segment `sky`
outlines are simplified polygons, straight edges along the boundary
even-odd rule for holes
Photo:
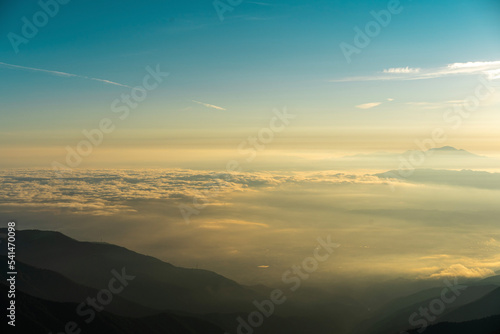
[[[472,278],[488,276],[500,271],[500,235],[497,230],[500,170],[499,127],[500,87],[499,0],[312,1],[188,1],[78,1],[42,2],[53,15],[45,15],[39,1],[0,1],[0,221],[17,220],[20,227],[58,230],[78,239],[115,243],[180,266],[210,269],[246,284],[277,282],[285,269],[310,255],[320,238],[330,237],[341,245],[338,257],[319,269],[317,279],[400,276],[415,279],[439,279],[452,274]],[[197,212],[186,221],[186,209]],[[39,22],[34,32],[32,22]]]
[[[193,162],[193,154],[207,159],[207,145],[212,149],[211,156],[227,160],[245,138],[268,124],[274,108],[287,108],[296,116],[292,125],[273,142],[273,148],[285,154],[300,155],[300,149],[322,156],[382,150],[403,151],[415,145],[407,135],[426,136],[432,127],[441,123],[444,110],[472,95],[484,73],[499,68],[498,19],[499,1],[401,1],[386,27],[380,27],[380,32],[348,62],[341,49],[341,42],[354,45],[355,27],[362,29],[374,19],[371,12],[388,11],[389,1],[311,1],[263,2],[245,1],[222,14],[222,19],[211,1],[149,1],[140,7],[133,1],[82,2],[72,1],[60,6],[58,12],[39,28],[35,36],[13,46],[8,35],[22,38],[23,16],[31,23],[41,8],[37,2],[4,4],[1,27],[5,37],[0,40],[1,137],[2,167],[50,167],[53,160],[64,160],[66,145],[75,146],[83,139],[82,131],[98,127],[101,119],[112,118],[117,127],[104,137],[104,143],[81,164],[85,167],[137,167],[130,157],[143,150],[143,167],[201,167]],[[481,111],[455,132],[453,145],[476,151],[495,151],[495,145],[482,137],[486,133],[493,136],[499,118],[493,111],[498,99],[498,94],[482,103]],[[168,77],[142,101],[125,121],[118,120],[111,109],[112,102],[143,82],[148,66],[170,73]],[[450,64],[486,62],[484,66],[459,74],[448,74]],[[436,74],[415,81],[415,72]]]

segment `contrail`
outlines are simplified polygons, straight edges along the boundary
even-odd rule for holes
[[[226,110],[226,109],[221,107],[210,104],[205,103],[194,100],[191,101],[202,105],[206,107],[220,110]]]
[[[108,80],[90,77],[79,75],[68,73],[57,71],[41,69],[29,67],[10,64],[2,62],[0,62],[0,66],[1,65],[8,68],[15,69],[27,70],[31,71],[42,72],[58,76],[69,77],[74,77],[91,80],[98,81],[108,84],[114,85],[131,88],[130,86],[122,84]]]

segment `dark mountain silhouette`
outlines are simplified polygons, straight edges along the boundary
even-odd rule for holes
[[[2,321],[2,333],[18,333],[41,334],[65,332],[65,327],[69,321],[73,321],[83,333],[102,334],[218,334],[225,333],[222,329],[209,322],[195,318],[164,313],[141,318],[132,318],[115,315],[105,311],[97,312],[95,318],[88,323],[84,321],[88,318],[81,318],[75,313],[78,303],[58,303],[36,298],[17,290],[16,295],[16,324],[15,329],[8,325],[6,321]],[[0,287],[2,306],[7,305],[7,286],[2,283]]]
[[[108,244],[77,241],[57,232],[31,230],[17,231],[17,253],[19,280],[18,289],[40,298],[51,301],[80,303],[90,296],[95,296],[100,289],[107,288],[112,275],[111,270],[121,272],[124,267],[126,274],[135,276],[124,290],[113,297],[113,302],[105,307],[105,311],[127,316],[136,317],[158,310],[179,316],[195,317],[214,323],[231,333],[237,330],[237,317],[247,318],[250,313],[256,310],[253,302],[268,299],[272,289],[264,286],[244,287],[231,280],[210,271],[180,268],[151,257],[139,254],[121,247]],[[337,293],[326,293],[321,290],[304,287],[289,296],[286,303],[276,307],[276,312],[259,327],[259,332],[263,334],[272,334],[282,331],[293,334],[300,334],[309,330],[321,333],[335,332],[340,333],[344,332],[348,326],[367,311],[364,307],[353,299]],[[290,287],[283,286],[284,291]]]
[[[408,328],[410,315],[418,311],[420,307],[428,307],[433,300],[441,298],[441,294],[443,287],[426,289],[402,298],[398,298],[388,303],[383,307],[378,310],[367,320],[362,322],[356,329],[352,331],[352,334],[375,334],[398,333]],[[482,299],[487,297],[498,289],[498,285],[492,285],[487,282],[483,284],[476,282],[476,285],[472,286],[467,285],[467,289],[463,290],[460,295],[452,303],[448,304],[442,314],[440,314],[434,322],[435,323],[448,320],[448,315],[451,315],[455,311],[459,312],[460,309],[469,310],[469,305],[477,305]],[[489,312],[478,312],[476,319],[484,318],[492,314]],[[485,305],[482,310],[489,309]],[[485,300],[491,300],[491,297]],[[466,320],[471,318],[462,318]]]
[[[72,317],[78,317],[75,312],[76,306],[90,296],[96,296],[101,289],[106,289],[112,276],[112,270],[134,276],[125,289],[113,297],[113,302],[107,306],[96,321],[94,333],[106,332],[137,333],[144,321],[150,321],[151,330],[147,333],[169,333],[170,328],[179,328],[179,333],[198,333],[187,325],[210,324],[217,330],[223,328],[230,333],[237,332],[237,317],[247,318],[249,313],[255,311],[254,301],[261,301],[269,297],[270,288],[264,286],[246,287],[210,271],[180,268],[154,258],[136,253],[121,247],[108,244],[77,241],[57,232],[28,230],[17,232],[17,289],[27,303],[33,303],[34,307],[24,306],[22,319],[26,322],[27,330],[56,330]],[[289,295],[286,303],[276,308],[276,312],[259,327],[259,333],[272,334],[283,332],[298,334],[310,331],[321,333],[346,333],[354,323],[360,323],[352,334],[388,334],[407,329],[409,316],[441,295],[443,286],[437,282],[417,282],[413,285],[403,279],[399,285],[389,284],[399,291],[418,291],[390,301],[372,311],[370,318],[362,322],[368,313],[368,308],[336,289],[330,291],[306,286],[295,293]],[[499,276],[465,282],[468,287],[458,299],[449,305],[433,324],[481,319],[500,313],[499,302],[500,297]],[[380,287],[372,286],[375,296],[387,290]],[[0,274],[0,278],[5,281],[5,274]],[[8,259],[4,256],[0,256],[2,262]]]
[[[476,282],[471,282],[467,284],[469,285],[481,285],[490,284],[499,285],[500,287],[500,275],[494,275],[496,276],[491,276],[483,279]]]
[[[76,241],[58,232],[31,230],[17,231],[17,259],[29,265],[57,272],[79,284],[98,289],[106,288],[112,276],[111,271],[115,270],[135,277],[119,296],[154,309],[186,311],[192,313],[221,312],[225,313],[237,310],[245,311],[250,310],[252,306],[251,301],[260,297],[256,292],[213,272],[205,270],[180,268],[152,257],[139,254],[119,246],[108,244]]]
[[[422,333],[429,334],[500,334],[500,315],[496,315],[498,316],[494,316],[482,319],[470,321],[455,323],[445,322],[436,324],[425,329]],[[409,330],[408,333],[413,334],[422,334],[417,330]],[[399,334],[400,332],[396,333]]]
[[[469,303],[454,310],[448,314],[443,318],[443,321],[456,322],[461,322],[470,320],[474,320],[484,318],[495,315],[500,314],[500,288],[498,288],[493,291],[473,302]]]
[[[16,263],[16,269],[18,273],[16,277],[16,289],[32,296],[50,301],[59,302],[67,302],[80,303],[92,296],[97,296],[99,290],[81,285],[74,282],[60,274],[49,270],[39,269],[25,264],[17,260]],[[106,306],[106,311],[112,313],[119,315],[133,317],[142,317],[160,313],[160,311],[151,309],[125,299],[118,295],[114,295],[111,303]],[[8,276],[4,270],[0,274],[0,280],[5,283]],[[0,263],[7,263],[7,258],[4,256],[0,256]]]

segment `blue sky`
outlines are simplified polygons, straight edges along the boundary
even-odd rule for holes
[[[223,132],[263,124],[272,108],[287,106],[301,116],[296,126],[311,129],[326,127],[379,127],[396,122],[398,126],[410,126],[420,119],[423,124],[434,118],[415,117],[415,109],[402,104],[416,102],[437,102],[465,98],[477,84],[477,74],[410,81],[330,82],[343,78],[375,75],[389,68],[411,68],[434,69],[445,67],[449,64],[499,60],[500,46],[496,42],[500,26],[497,19],[500,8],[498,1],[401,1],[402,13],[393,16],[391,21],[349,65],[339,47],[340,42],[353,43],[355,25],[363,28],[372,18],[369,12],[387,9],[388,1],[244,1],[220,20],[211,1],[147,1],[139,4],[135,1],[73,1],[60,6],[59,13],[15,54],[7,36],[10,31],[20,35],[23,15],[30,19],[41,8],[36,1],[3,5],[2,29],[4,37],[0,41],[0,63],[68,73],[107,80],[129,86],[140,84],[146,67],[158,64],[171,75],[160,88],[151,93],[130,122],[121,125],[121,130],[179,129]],[[71,140],[77,137],[81,129],[92,125],[109,112],[110,103],[129,88],[76,77],[66,78],[48,73],[0,66],[0,106],[2,110],[0,129],[4,131],[33,131],[36,143],[47,140],[49,132]],[[384,103],[375,113],[360,110],[354,106],[393,99],[395,103]],[[223,107],[226,111],[207,109],[193,100]]]

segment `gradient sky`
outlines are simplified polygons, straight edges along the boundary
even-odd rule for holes
[[[473,93],[481,72],[458,75],[443,74],[434,79],[410,80],[340,81],[351,78],[376,76],[391,68],[419,68],[423,71],[439,71],[454,63],[500,61],[500,46],[497,41],[500,30],[498,1],[401,1],[402,10],[360,54],[354,56],[348,64],[339,47],[340,42],[353,43],[355,25],[363,28],[372,18],[369,11],[386,10],[388,1],[244,1],[220,21],[211,1],[149,1],[140,4],[126,1],[72,1],[60,7],[59,12],[26,44],[21,44],[16,55],[6,35],[11,32],[20,34],[24,16],[31,19],[40,8],[36,1],[3,4],[0,28],[4,36],[0,41],[0,127],[2,167],[49,167],[53,159],[64,159],[66,145],[75,145],[82,139],[81,130],[94,128],[103,117],[113,117],[109,104],[121,94],[130,92],[130,88],[87,79],[97,78],[129,86],[141,84],[147,66],[159,66],[171,75],[139,105],[131,117],[117,125],[117,129],[83,166],[115,167],[136,165],[129,157],[144,148],[142,162],[145,166],[186,167],[191,159],[180,157],[188,149],[201,156],[210,146],[212,157],[225,150],[233,154],[240,141],[269,123],[272,109],[286,107],[298,117],[276,145],[276,149],[339,152],[412,149],[413,139],[426,134],[441,118],[448,101],[462,100]],[[498,101],[488,102],[480,116],[470,119],[470,127],[458,132],[451,144],[478,151],[493,151],[497,148],[480,136],[492,133],[500,120],[493,110]],[[51,73],[11,67],[5,64],[75,74],[72,78]],[[370,103],[382,103],[370,109],[356,108]],[[225,109],[215,109],[192,101],[199,101]],[[494,64],[487,69],[498,69],[500,65]]]
[[[0,220],[17,219],[20,228],[54,229],[79,239],[112,242],[182,266],[210,269],[246,283],[275,282],[283,270],[310,254],[317,237],[331,235],[341,246],[340,257],[320,270],[328,279],[366,274],[436,279],[451,274],[473,277],[489,276],[500,269],[498,221],[500,192],[499,80],[500,76],[500,2],[491,0],[401,0],[402,11],[349,63],[340,49],[341,42],[353,44],[355,26],[363,29],[373,19],[370,12],[386,10],[388,1],[243,1],[221,20],[211,1],[70,1],[16,53],[8,39],[10,33],[21,34],[24,16],[31,20],[40,9],[37,1],[0,3],[0,181]],[[488,157],[472,156],[464,151],[442,150],[420,167],[446,170],[417,172],[411,177],[398,179],[395,192],[378,173],[396,169],[404,151],[420,149],[415,141],[427,140],[434,129],[442,128],[448,139],[435,146],[451,146]],[[74,147],[85,138],[81,131],[96,128],[104,117],[112,120],[117,128],[70,174],[58,177],[49,169],[54,161],[65,162],[67,146]],[[148,65],[171,74],[123,121],[110,109],[113,101],[143,82]],[[193,205],[232,158],[242,163],[242,173],[236,173],[190,224],[184,222],[178,204]],[[268,126],[277,111],[285,109],[296,117],[251,161],[237,149],[241,143]],[[487,90],[491,92],[458,127],[444,120],[445,113],[458,110],[469,97]],[[338,157],[364,153],[344,160]]]

